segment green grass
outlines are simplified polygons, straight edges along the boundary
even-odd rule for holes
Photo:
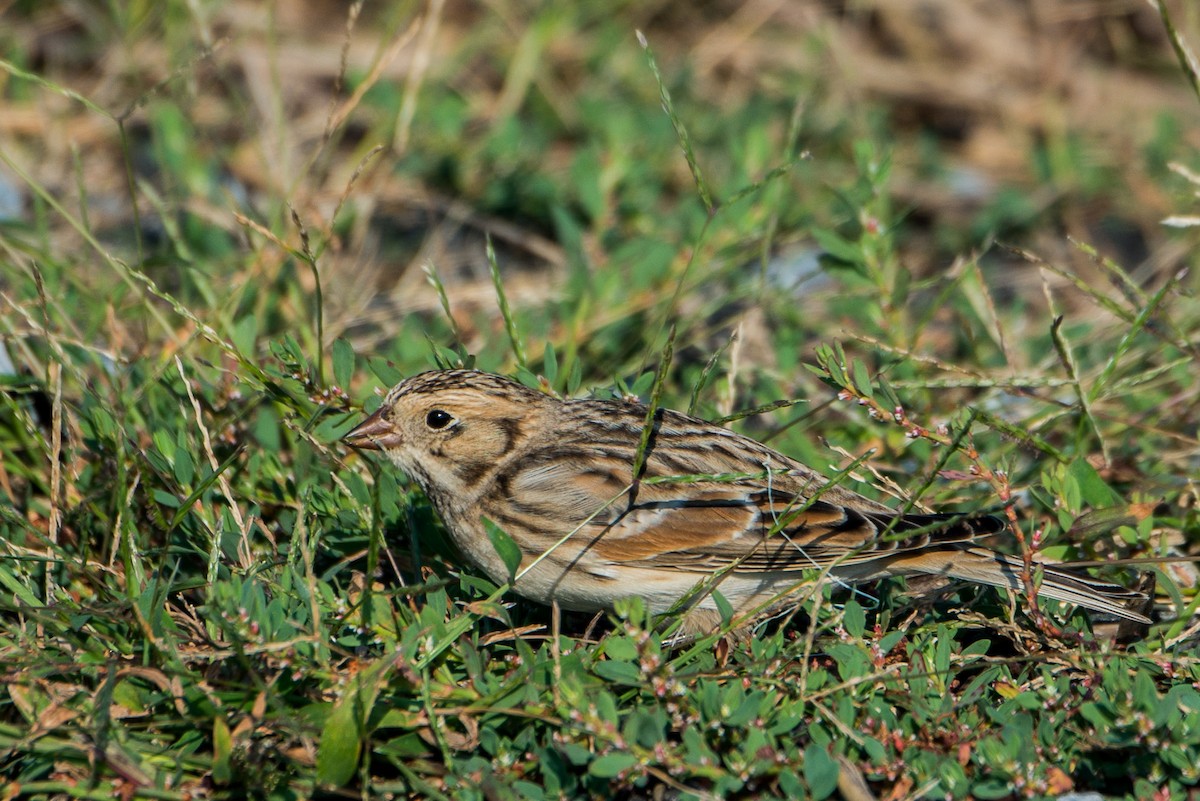
[[[1172,105],[1134,158],[1089,128],[1049,133],[1028,151],[1028,173],[970,203],[944,189],[964,157],[935,132],[892,124],[894,107],[848,98],[836,75],[767,61],[751,69],[705,62],[704,49],[741,29],[668,4],[652,15],[625,6],[601,17],[577,10],[443,12],[443,47],[423,71],[389,74],[389,45],[425,46],[412,8],[365,8],[343,75],[340,33],[323,37],[281,12],[264,22],[230,14],[236,4],[133,3],[122,9],[20,6],[1,15],[0,115],[37,110],[41,126],[0,137],[0,178],[24,199],[22,213],[0,223],[0,342],[15,368],[0,375],[0,786],[4,798],[461,798],[828,797],[857,775],[880,797],[1029,798],[1089,789],[1124,798],[1191,798],[1200,776],[1200,659],[1194,570],[1161,558],[1196,555],[1200,321],[1194,228],[1157,223],[1198,213],[1186,171],[1200,172],[1185,132],[1197,109]],[[1161,623],[1127,645],[1050,603],[1044,622],[1019,599],[957,585],[925,604],[897,582],[813,592],[795,616],[766,623],[747,641],[714,637],[666,648],[636,601],[595,623],[504,595],[455,555],[425,497],[383,464],[350,453],[336,441],[401,376],[445,364],[474,364],[567,394],[631,392],[735,426],[876,498],[962,511],[1009,507],[1026,546],[1057,560],[1142,560],[1097,569],[1106,579],[1156,575]],[[837,49],[819,26],[787,41],[818,60]],[[1165,45],[1157,68],[1163,85],[1196,82]],[[1130,240],[1139,232],[1143,259],[1114,256]],[[336,15],[309,22],[339,32],[347,23]]]

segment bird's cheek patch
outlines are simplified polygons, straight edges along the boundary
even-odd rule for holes
[[[451,466],[456,477],[467,487],[472,487],[490,471],[492,465],[491,461],[476,460],[472,461],[457,461]]]

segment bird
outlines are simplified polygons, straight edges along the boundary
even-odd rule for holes
[[[685,599],[684,631],[706,634],[722,621],[714,594],[694,591],[707,578],[737,613],[785,604],[788,593],[819,574],[845,585],[888,577],[927,574],[1024,593],[1024,560],[986,548],[978,542],[1005,529],[1004,520],[993,515],[902,513],[828,480],[817,471],[753,439],[722,426],[666,408],[649,409],[636,399],[561,399],[497,374],[467,369],[427,371],[401,381],[385,395],[381,405],[342,438],[354,449],[378,451],[422,488],[463,557],[499,585],[512,580],[515,592],[534,601],[588,613],[609,610],[621,598],[640,597],[654,615],[668,612]],[[1150,619],[1126,605],[1146,598],[1142,593],[1057,566],[1042,563],[1039,595],[1147,625]],[[488,527],[498,527],[519,548],[520,562],[502,556]]]

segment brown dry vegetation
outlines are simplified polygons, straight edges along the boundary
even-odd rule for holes
[[[640,54],[627,42],[598,64],[582,29],[534,31],[520,6],[433,3],[421,17],[368,5],[350,30],[342,2],[274,2],[226,2],[160,36],[151,6],[133,5],[148,22],[132,24],[123,40],[105,41],[106,13],[87,4],[45,4],[33,12],[7,11],[5,40],[44,78],[83,96],[120,122],[131,142],[135,177],[155,186],[145,122],[162,97],[187,96],[186,113],[200,151],[218,158],[231,186],[251,199],[284,198],[313,226],[324,227],[370,147],[385,147],[366,166],[350,199],[364,219],[326,255],[335,333],[361,315],[374,319],[437,305],[416,265],[433,257],[463,304],[490,306],[491,284],[481,261],[480,234],[485,229],[515,250],[512,294],[518,302],[544,299],[564,261],[543,220],[506,220],[481,207],[487,172],[462,173],[454,186],[394,169],[395,160],[413,146],[412,128],[422,126],[419,91],[437,89],[462,98],[470,132],[481,134],[530,102],[546,103],[562,125],[539,167],[564,173],[579,142],[574,94],[642,70]],[[756,96],[794,97],[797,114],[812,115],[825,130],[858,129],[876,109],[895,152],[891,191],[908,218],[902,258],[918,275],[946,267],[947,254],[932,237],[938,229],[966,229],[1002,188],[1022,192],[1040,222],[1021,243],[1089,281],[1105,280],[1088,257],[1070,247],[1067,237],[1095,245],[1146,284],[1181,267],[1187,247],[1166,237],[1160,220],[1181,210],[1180,184],[1166,179],[1161,162],[1141,156],[1165,139],[1200,148],[1200,105],[1182,76],[1155,10],[1140,0],[1061,0],[1045,3],[936,0],[841,3],[776,1],[649,5],[620,12],[627,31],[643,30],[664,65],[687,73],[688,92],[713,116]],[[59,92],[25,92],[0,98],[0,131],[11,159],[56,197],[77,199],[86,191],[91,226],[127,247],[132,220],[119,124]],[[406,97],[399,119],[386,120],[346,87],[343,71]],[[1037,273],[1008,257],[995,269],[996,286],[1021,289],[1036,303],[1042,292]],[[187,196],[185,209],[236,235],[244,228],[212,198]],[[1061,165],[1039,173],[1031,155],[1042,149],[1049,159],[1077,160],[1099,185],[1078,185],[1084,177]],[[61,220],[51,220],[53,244],[63,252],[81,247],[80,237]],[[662,204],[692,190],[686,163],[679,158]],[[725,154],[701,149],[701,165],[719,174]],[[1196,23],[1194,10],[1179,2],[1177,18],[1185,34]],[[653,103],[654,86],[643,79],[632,102]],[[253,268],[272,273],[281,254],[269,250]],[[589,240],[586,251],[603,263],[604,246]],[[771,138],[783,138],[788,119],[779,117]],[[386,219],[388,231],[364,221]],[[518,64],[533,39],[534,53]]]

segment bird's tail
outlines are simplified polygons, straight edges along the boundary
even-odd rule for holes
[[[1042,564],[1043,574],[1038,592],[1040,596],[1074,604],[1121,618],[1147,624],[1153,622],[1142,613],[1129,609],[1128,605],[1148,600],[1145,594],[1114,583],[1098,580],[1059,566]],[[956,552],[948,551],[945,563],[939,564],[927,558],[920,563],[912,565],[914,572],[935,573],[970,582],[981,583],[1016,592],[1024,592],[1025,588],[1021,576],[1025,563],[1019,558],[980,548],[964,548]]]

